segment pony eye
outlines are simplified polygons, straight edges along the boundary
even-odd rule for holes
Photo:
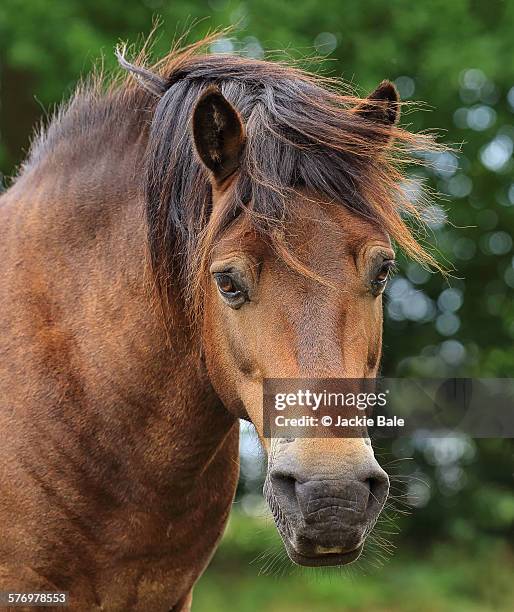
[[[233,280],[230,275],[222,273],[214,275],[218,288],[222,294],[233,294],[239,292]]]
[[[375,275],[372,281],[372,290],[375,296],[382,292],[386,284],[391,271],[393,268],[395,263],[394,260],[384,260]]]
[[[237,282],[231,274],[227,273],[215,273],[214,278],[221,296],[228,305],[234,308],[237,308],[244,304],[247,300],[247,292],[239,286]]]

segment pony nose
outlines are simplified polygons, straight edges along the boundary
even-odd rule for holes
[[[389,480],[387,474],[375,461],[374,464],[352,474],[352,478],[342,476],[338,478],[332,475],[322,476],[312,479],[300,478],[292,473],[280,471],[271,474],[271,479],[278,502],[288,514],[300,514],[307,525],[351,524],[362,523],[371,524],[375,522],[385,503],[389,489]]]
[[[375,522],[386,500],[388,488],[388,481],[381,476],[372,476],[362,481],[356,480],[339,480],[327,479],[313,480],[301,483],[296,482],[295,491],[299,509],[307,525],[318,525],[334,523],[339,526],[343,523],[347,525],[362,523],[370,524]]]

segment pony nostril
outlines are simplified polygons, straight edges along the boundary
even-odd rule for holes
[[[388,479],[383,477],[377,477],[373,476],[368,478],[364,483],[367,484],[369,491],[369,495],[366,510],[366,514],[373,514],[380,511],[385,501],[388,490]]]
[[[284,505],[290,511],[296,511],[298,506],[295,488],[296,486],[296,479],[290,474],[281,472],[271,473],[271,482],[273,491],[277,500]]]
[[[377,490],[379,486],[379,484],[376,478],[370,477],[366,482],[367,485],[369,489],[369,496],[368,500],[367,509],[369,509],[370,505],[375,501],[377,500],[376,493],[378,492]]]

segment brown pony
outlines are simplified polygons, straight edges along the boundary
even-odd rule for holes
[[[394,86],[385,80],[366,100],[342,94],[333,83],[285,65],[202,52],[209,39],[171,54],[151,69],[119,59],[130,75],[105,89],[98,84],[83,86],[37,139],[13,186],[1,197],[0,376],[0,589],[69,591],[73,610],[145,611],[190,610],[193,586],[209,562],[227,522],[238,477],[238,418],[252,420],[262,437],[262,380],[267,377],[375,377],[381,356],[382,292],[394,257],[390,237],[421,261],[427,258],[399,216],[412,208],[404,194],[395,152],[399,145],[419,146],[419,139],[397,127],[399,100]],[[368,439],[261,440],[270,455],[265,493],[291,560],[304,565],[342,565],[357,558],[388,494],[388,478],[375,459]]]

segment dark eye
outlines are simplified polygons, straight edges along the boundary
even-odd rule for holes
[[[376,272],[374,277],[371,282],[373,294],[376,295],[380,294],[386,286],[389,275],[395,264],[394,260],[384,260]]]
[[[218,287],[221,293],[226,294],[232,295],[238,293],[238,289],[235,284],[235,283],[230,275],[225,273],[219,273],[215,275],[215,279]]]
[[[221,296],[231,307],[238,308],[247,301],[247,293],[245,289],[239,285],[237,281],[231,273],[215,273],[214,278]]]

